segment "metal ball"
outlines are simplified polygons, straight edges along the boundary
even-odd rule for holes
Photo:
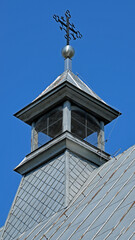
[[[72,58],[74,56],[75,52],[72,46],[68,45],[66,45],[62,50],[62,55],[65,59],[68,58]]]

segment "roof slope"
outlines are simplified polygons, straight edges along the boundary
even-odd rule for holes
[[[0,230],[0,239],[2,234],[3,228],[3,227],[1,227]]]
[[[135,145],[123,153],[109,161],[94,171],[93,172],[85,184],[66,209],[56,213],[45,221],[37,225],[37,226],[23,234],[18,239],[22,240],[41,239],[59,239],[64,240],[71,239],[75,240],[82,239],[86,240],[91,239],[101,240],[102,239],[134,239],[135,219],[134,220],[135,212],[135,183]]]
[[[34,101],[46,94],[61,84],[65,82],[68,82],[81,90],[85,92],[91,96],[102,102],[106,104],[99,96],[84,83],[79,77],[69,70],[64,71],[61,75],[59,75],[56,79],[56,80],[47,87]]]
[[[4,227],[2,235],[2,239],[6,240],[17,239],[17,236],[27,231],[35,226],[41,222],[46,220],[53,215],[62,209],[64,209],[80,190],[94,169],[98,166],[86,160],[69,151],[65,151],[65,152],[54,158],[42,165],[23,176],[22,180],[19,187]],[[68,175],[66,170],[66,169],[68,169]]]
[[[47,164],[40,167],[23,177],[20,184],[13,203],[3,230],[2,238],[7,240],[16,239],[18,235],[38,224],[39,222],[49,218],[52,215],[61,209],[64,205],[64,164],[65,158],[63,154],[55,158]]]

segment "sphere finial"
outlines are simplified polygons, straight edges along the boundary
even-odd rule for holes
[[[70,59],[74,56],[75,52],[74,48],[72,46],[68,45],[66,45],[62,50],[62,55],[65,59],[70,58]]]

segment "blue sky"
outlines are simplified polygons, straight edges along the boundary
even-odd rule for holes
[[[81,40],[72,41],[71,44],[74,48],[76,53],[73,59],[73,73],[78,73],[81,79],[89,86],[104,100],[112,106],[121,111],[123,115],[106,127],[106,138],[110,137],[106,145],[106,151],[113,155],[117,151],[122,152],[134,144],[135,134],[135,126],[134,122],[135,116],[135,99],[134,94],[135,90],[135,1],[115,0],[86,0],[80,1],[62,0],[58,1],[50,0],[26,0],[0,0],[0,7],[0,100],[1,116],[0,120],[1,132],[0,147],[1,151],[0,164],[0,188],[1,192],[0,199],[0,227],[4,224],[20,181],[21,176],[13,171],[14,167],[18,165],[22,160],[30,151],[30,127],[14,117],[13,114],[28,104],[42,92],[64,69],[64,61],[61,55],[61,50],[65,45],[64,33],[60,31],[58,25],[53,18],[53,14],[63,15],[68,8],[72,15],[71,19],[77,28],[84,35]]]

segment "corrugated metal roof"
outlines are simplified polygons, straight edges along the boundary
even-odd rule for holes
[[[85,92],[91,96],[104,103],[105,104],[106,104],[99,96],[84,83],[79,77],[69,70],[67,70],[62,73],[62,74],[57,77],[55,81],[46,88],[34,101],[43,96],[49,92],[56,87],[63,83],[67,81],[68,82],[81,90]]]
[[[135,218],[134,220],[135,212],[135,145],[123,153],[109,161],[97,169],[94,170],[84,185],[76,195],[69,206],[67,208],[56,213],[45,221],[39,224],[16,239],[25,240],[53,239],[58,239],[64,240],[71,239],[75,240],[82,239],[94,239],[98,240],[105,239],[135,239]]]

